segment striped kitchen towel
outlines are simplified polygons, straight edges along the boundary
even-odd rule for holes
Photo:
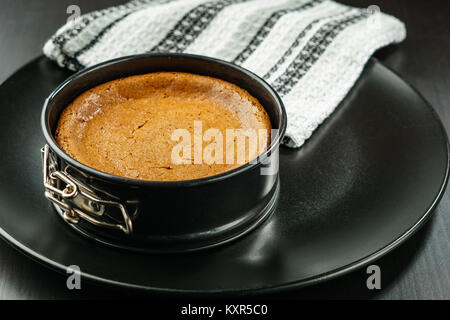
[[[248,69],[262,77],[276,89],[284,101],[288,116],[288,125],[284,144],[290,147],[299,147],[335,109],[355,83],[371,55],[378,49],[389,44],[402,41],[406,35],[405,25],[394,17],[381,13],[376,6],[362,9],[347,6],[329,0],[157,0],[136,0],[118,6],[85,14],[61,27],[45,45],[43,50],[46,56],[55,61],[61,66],[74,70],[79,70],[106,60],[122,56],[147,52],[184,52],[210,56],[229,61]]]

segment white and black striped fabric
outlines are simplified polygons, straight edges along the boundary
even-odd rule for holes
[[[122,5],[86,14],[60,28],[57,32],[45,45],[43,50],[46,56],[55,61],[61,66],[74,70],[79,70],[106,60],[127,55],[148,52],[183,52],[210,56],[229,61],[248,69],[264,78],[275,88],[283,99],[288,113],[288,126],[284,144],[290,147],[300,147],[323,121],[332,113],[354,84],[370,56],[378,49],[389,44],[402,41],[406,35],[405,25],[394,17],[381,13],[373,9],[358,9],[327,0],[141,0],[135,0]]]

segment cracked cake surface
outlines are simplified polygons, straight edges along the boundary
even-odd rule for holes
[[[189,180],[215,175],[238,167],[256,157],[269,146],[271,125],[269,117],[259,101],[243,89],[231,83],[211,77],[179,72],[158,72],[118,79],[97,86],[83,93],[65,108],[61,114],[55,133],[55,139],[63,150],[78,161],[97,170],[119,176],[142,180],[169,181]],[[249,147],[248,130],[256,132],[257,138],[257,149]],[[238,159],[238,141],[245,141],[245,159]],[[173,151],[177,147],[178,153],[181,163],[173,160]],[[227,130],[244,129],[235,131],[233,137],[227,138]],[[183,135],[174,135],[177,129],[182,129]],[[231,156],[226,151],[235,150]]]

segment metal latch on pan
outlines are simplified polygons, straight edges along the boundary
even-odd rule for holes
[[[45,197],[59,207],[63,214],[64,219],[70,223],[76,224],[82,219],[94,225],[123,231],[126,235],[133,232],[132,221],[125,206],[121,203],[117,201],[103,199],[91,188],[77,179],[72,175],[68,173],[69,165],[62,171],[58,170],[58,165],[55,156],[49,146],[45,145],[41,150],[43,170],[43,182],[45,189]],[[121,219],[112,216],[105,211],[106,207],[115,207],[121,212]]]

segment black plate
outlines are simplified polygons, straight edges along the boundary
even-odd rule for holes
[[[213,250],[181,255],[145,255],[111,248],[94,243],[71,230],[57,215],[43,195],[41,167],[39,150],[44,144],[39,119],[42,104],[47,95],[70,74],[41,56],[19,70],[0,87],[0,141],[2,149],[0,172],[0,233],[6,240],[35,259],[65,272],[67,265],[78,265],[85,277],[106,283],[161,291],[220,292],[276,289],[301,286],[318,282],[343,274],[373,261],[397,246],[423,225],[437,204],[446,186],[448,175],[448,146],[446,134],[436,114],[418,93],[391,71],[373,59],[369,62],[361,78],[334,115],[323,124],[305,146],[298,150],[280,148],[281,194],[277,208],[272,218],[259,228],[240,240]]]

